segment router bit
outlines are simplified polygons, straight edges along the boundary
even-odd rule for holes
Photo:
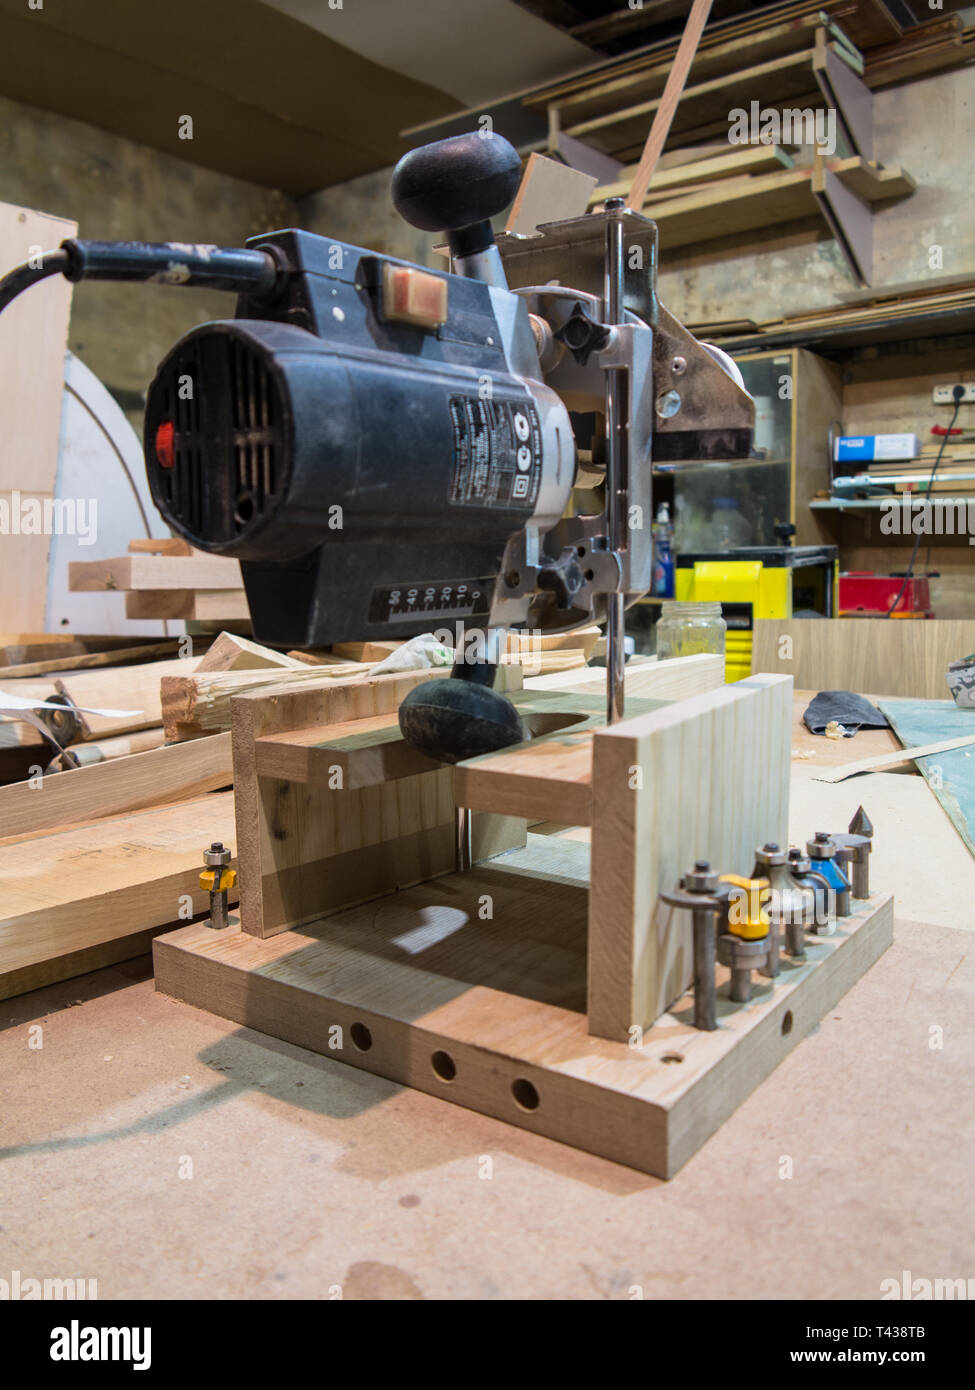
[[[232,855],[231,850],[218,841],[214,841],[204,853],[204,862],[207,867],[200,873],[200,887],[209,892],[210,910],[210,924],[213,929],[221,929],[229,925],[228,909],[228,892],[236,882],[236,871],[229,867]]]
[[[661,899],[670,906],[691,911],[693,926],[694,958],[694,1026],[704,1031],[713,1031],[716,1027],[716,943],[718,914],[726,909],[726,896],[720,892],[719,876],[712,872],[708,861],[698,860],[691,871],[684,876],[677,891],[660,893]]]
[[[829,833],[820,831],[806,845],[806,851],[816,871],[825,881],[834,898],[834,912],[837,917],[849,915],[850,882],[836,861],[837,848]],[[828,898],[825,904],[826,911],[821,915],[817,913],[816,934],[829,935],[835,931],[835,923],[829,921],[829,906]]]
[[[778,976],[780,969],[780,930],[783,914],[782,893],[791,886],[791,877],[788,873],[786,853],[777,843],[769,842],[757,849],[751,878],[768,877],[770,885],[769,930],[767,960],[760,973],[772,979]],[[788,885],[783,879],[783,875],[789,880]]]
[[[718,938],[718,959],[731,969],[730,998],[736,1002],[745,1003],[752,997],[752,969],[759,969],[767,963],[769,946],[769,909],[770,885],[767,877],[751,878],[735,875],[722,875],[720,884],[728,886],[727,911],[727,931]]]

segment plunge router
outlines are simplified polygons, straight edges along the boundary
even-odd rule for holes
[[[300,647],[364,638],[402,638],[457,623],[482,635],[519,627],[551,632],[606,622],[610,720],[623,712],[623,609],[650,589],[652,566],[651,460],[733,459],[749,452],[755,410],[733,363],[715,348],[699,343],[656,299],[656,225],[613,199],[601,211],[540,227],[534,236],[493,236],[490,220],[511,203],[521,181],[521,158],[502,136],[482,131],[430,144],[405,156],[393,174],[392,197],[399,212],[416,227],[448,235],[451,271],[433,270],[298,229],[253,238],[242,249],[72,241],[0,281],[0,307],[44,275],[204,285],[237,291],[236,317],[200,325],[181,338],[163,360],[148,391],[144,450],[152,497],[169,526],[197,548],[239,559],[255,633],[264,642]],[[509,722],[489,687],[494,646],[482,650],[488,664],[454,672],[484,686],[482,697],[440,691],[461,725],[477,697],[500,726]]]

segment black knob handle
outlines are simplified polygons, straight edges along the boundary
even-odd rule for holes
[[[518,153],[508,141],[496,133],[475,132],[435,142],[409,152],[397,163],[392,180],[392,197],[394,205],[403,218],[417,228],[427,231],[451,231],[484,222],[504,210],[513,200],[521,180],[521,162]]]

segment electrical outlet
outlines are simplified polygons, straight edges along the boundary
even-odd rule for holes
[[[938,385],[933,388],[933,402],[937,405],[954,406],[953,392],[954,384],[950,385]],[[964,395],[961,403],[975,403],[975,383],[964,384]]]

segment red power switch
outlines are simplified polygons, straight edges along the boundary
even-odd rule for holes
[[[158,462],[164,468],[168,469],[173,467],[175,462],[174,445],[174,439],[175,431],[174,424],[170,419],[160,423],[157,429],[155,437],[155,451]]]

